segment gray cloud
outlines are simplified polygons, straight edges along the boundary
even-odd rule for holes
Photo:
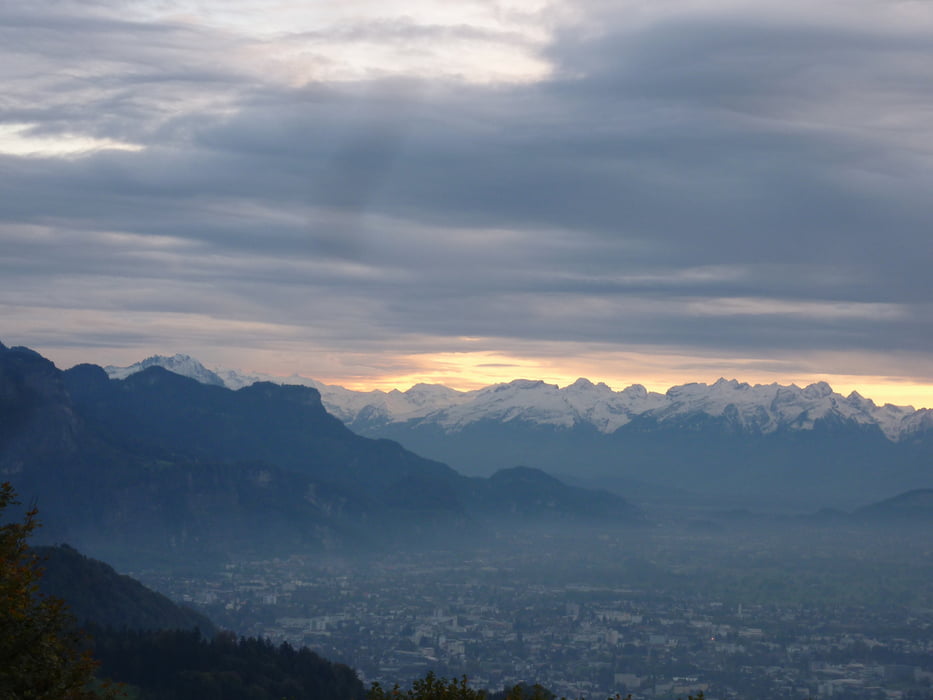
[[[264,79],[238,55],[249,42],[218,30],[52,13],[34,7],[26,14],[3,9],[0,57],[7,94],[0,106],[0,121],[33,123],[35,136],[73,132],[142,144],[144,151],[102,151],[71,158],[0,156],[1,296],[25,307],[119,309],[153,314],[193,311],[221,318],[311,328],[335,347],[425,336],[490,336],[502,339],[610,343],[759,354],[831,349],[927,351],[933,338],[933,243],[926,229],[933,218],[933,129],[924,118],[933,108],[927,67],[933,63],[933,37],[923,31],[726,16],[680,16],[633,29],[612,16],[598,38],[559,34],[547,56],[556,66],[552,79],[516,86],[393,79],[296,86]],[[396,26],[393,34],[444,35],[450,28]],[[345,32],[366,38],[385,29],[369,24]],[[92,329],[77,342],[94,343]]]

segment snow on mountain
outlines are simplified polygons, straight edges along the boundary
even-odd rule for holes
[[[297,375],[282,377],[223,369],[211,371],[187,355],[155,356],[126,368],[104,367],[111,377],[122,378],[154,364],[203,382],[235,389],[260,381],[316,387],[327,410],[352,427],[367,426],[371,433],[374,426],[408,422],[424,425],[435,424],[447,432],[456,432],[471,424],[486,420],[501,422],[519,421],[564,428],[589,424],[604,433],[611,433],[640,416],[662,423],[696,415],[722,417],[740,428],[757,433],[771,433],[780,429],[811,430],[818,420],[833,420],[877,427],[891,440],[933,429],[933,411],[888,404],[881,406],[853,391],[848,397],[834,392],[828,383],[822,381],[802,388],[795,385],[753,385],[723,378],[712,384],[694,383],[672,387],[665,393],[651,392],[637,384],[616,392],[603,383],[596,384],[582,378],[563,388],[545,382],[520,379],[464,393],[441,385],[418,384],[407,390],[358,392]]]
[[[175,373],[192,378],[203,383],[223,386],[235,390],[263,381],[286,385],[296,385],[312,387],[320,391],[323,405],[333,415],[346,422],[350,422],[363,414],[381,422],[391,422],[422,416],[435,410],[457,404],[468,394],[440,385],[418,384],[403,392],[397,390],[360,392],[333,385],[328,385],[313,379],[295,374],[287,377],[222,368],[208,369],[195,359],[185,355],[177,354],[173,356],[156,355],[127,367],[107,366],[103,368],[111,378],[122,379],[152,366],[160,366]]]
[[[469,424],[482,420],[505,422],[516,420],[568,428],[580,423],[591,423],[603,432],[612,432],[631,420],[632,415],[663,404],[663,395],[648,391],[638,384],[621,392],[614,392],[604,383],[595,384],[585,379],[579,379],[571,385],[562,389],[556,385],[524,379],[490,386],[464,395],[461,403],[421,416],[410,416],[440,425],[446,430],[459,430]]]
[[[901,422],[901,432],[898,437],[908,437],[917,433],[928,431],[933,431],[933,410],[927,409],[920,409],[914,413],[906,416]]]
[[[300,375],[284,377],[260,374],[247,374],[233,370],[216,370],[230,389],[237,389],[259,381],[268,381],[280,384],[294,384],[313,387],[319,391],[325,408],[333,415],[347,423],[358,419],[386,423],[406,420],[415,417],[420,417],[438,409],[458,404],[468,395],[441,385],[418,384],[403,392],[395,389],[388,392],[377,390],[365,392],[355,391],[336,385],[328,385]]]
[[[258,373],[251,373],[233,369],[215,368],[215,372],[223,381],[224,385],[233,390],[237,390],[258,382],[269,382],[284,385],[295,385],[312,387],[320,390],[327,385],[313,379],[294,374],[287,377]]]
[[[376,390],[365,392],[356,392],[337,386],[327,386],[322,392],[322,401],[329,412],[348,423],[359,420],[380,423],[398,422],[422,417],[468,401],[473,392],[461,392],[442,385],[417,384],[403,392],[396,389],[387,392]]]
[[[157,355],[149,357],[142,361],[126,367],[120,367],[109,365],[103,368],[110,378],[117,379],[123,379],[135,373],[153,366],[159,366],[175,373],[195,379],[201,383],[220,386],[225,386],[223,379],[214,372],[206,368],[197,360],[187,355],[181,354],[176,354],[172,356],[165,356]]]
[[[879,407],[854,392],[848,397],[835,393],[827,383],[821,382],[802,388],[792,385],[753,385],[722,379],[711,385],[695,383],[672,387],[664,394],[649,392],[639,384],[617,392],[602,383],[595,384],[585,379],[580,379],[565,388],[539,381],[518,380],[481,389],[459,404],[422,416],[422,423],[434,423],[451,432],[481,420],[507,422],[515,420],[568,428],[578,424],[591,424],[604,433],[614,432],[637,416],[651,417],[661,423],[699,414],[725,418],[745,429],[762,433],[771,433],[781,428],[796,429],[812,429],[818,419],[834,419],[866,425],[877,425],[890,440],[898,439],[903,433],[933,427],[933,415],[919,419],[913,408],[888,405]],[[393,422],[411,419],[397,416]]]
[[[671,388],[666,395],[669,399],[669,404],[650,413],[661,421],[688,414],[701,412],[712,416],[726,415],[740,426],[765,433],[773,432],[781,428],[800,429],[812,429],[817,420],[834,418],[866,425],[877,425],[889,439],[897,439],[905,429],[905,419],[916,412],[912,407],[901,407],[888,404],[880,408],[854,391],[847,397],[834,392],[827,382],[820,382],[801,388],[795,385],[783,386],[775,383],[767,385],[751,385],[731,380],[720,379],[712,385],[700,384],[689,384]]]

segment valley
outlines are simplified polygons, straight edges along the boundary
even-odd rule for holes
[[[0,412],[5,418],[0,467],[39,506],[46,524],[39,538],[51,544],[65,542],[126,572],[173,599],[193,605],[221,628],[311,650],[356,670],[365,682],[407,683],[428,673],[469,677],[474,686],[494,688],[535,681],[571,698],[630,693],[637,698],[676,698],[703,691],[710,698],[844,697],[859,700],[902,700],[931,697],[933,606],[933,498],[929,487],[928,434],[919,428],[911,439],[890,440],[881,429],[830,412],[805,427],[753,431],[733,421],[739,408],[694,412],[669,421],[637,416],[611,434],[580,424],[568,429],[520,420],[483,420],[446,434],[444,445],[469,442],[490,476],[469,475],[389,439],[359,436],[325,409],[321,393],[313,387],[260,381],[232,390],[185,360],[186,377],[155,362],[120,379],[91,364],[63,371],[30,349],[0,347]],[[533,464],[492,469],[520,452]],[[560,478],[536,466],[548,457],[563,468]],[[746,392],[741,385],[726,382],[711,392]],[[540,383],[524,383],[520,392],[553,391]],[[818,386],[811,399],[840,401]],[[510,395],[516,386],[503,384],[494,391]]]
[[[405,684],[430,670],[449,676],[467,675],[475,686],[496,689],[521,682],[540,682],[565,697],[597,697],[632,692],[637,697],[682,697],[703,690],[708,697],[777,699],[791,697],[927,697],[933,675],[933,650],[929,635],[933,625],[933,538],[928,530],[908,542],[902,531],[840,530],[771,524],[712,533],[684,523],[642,533],[593,531],[502,533],[495,547],[459,552],[388,553],[357,560],[304,557],[233,563],[209,576],[168,577],[152,571],[138,574],[153,585],[202,608],[224,625],[310,648],[357,669],[365,680]]]

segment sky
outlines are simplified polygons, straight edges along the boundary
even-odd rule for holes
[[[424,380],[466,389],[521,377],[568,384],[581,375],[619,389],[637,382],[656,389],[723,376],[753,383],[829,381],[840,392],[855,390],[878,401],[933,407],[933,4],[927,0],[758,0],[745,2],[674,0],[344,0],[340,3],[276,0],[0,0],[0,342],[33,347],[64,368],[80,362],[127,365],[153,354],[189,353],[206,364],[283,375],[295,373],[354,388],[404,388]]]

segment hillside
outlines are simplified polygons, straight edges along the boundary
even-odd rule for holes
[[[101,661],[99,675],[127,685],[131,693],[140,700],[203,700],[208,697],[229,700],[280,700],[284,698],[314,698],[318,700],[362,700],[366,697],[363,684],[352,669],[342,664],[332,663],[306,648],[296,649],[286,644],[276,646],[268,640],[237,637],[224,633],[208,639],[195,630],[145,631],[92,629],[95,656]]]
[[[179,629],[190,630],[197,628],[206,636],[212,637],[218,630],[208,618],[193,610],[182,607],[129,576],[119,574],[108,564],[85,556],[70,546],[37,546],[32,550],[40,558],[43,574],[39,582],[42,594],[62,599],[80,624],[139,630]]]
[[[928,525],[933,523],[933,489],[919,489],[903,493],[889,499],[867,505],[856,510],[853,514],[854,518],[861,521],[878,523],[883,522]]]

